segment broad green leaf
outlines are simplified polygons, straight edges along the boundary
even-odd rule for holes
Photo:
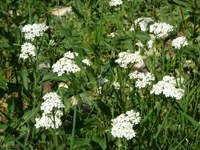
[[[41,79],[40,83],[50,81],[65,82],[69,81],[69,79],[67,75],[65,74],[61,75],[63,76],[58,76],[58,74],[56,73],[50,72],[46,72],[43,74],[42,81]]]
[[[21,32],[19,28],[18,27],[15,31],[15,42],[16,44],[20,44],[21,42]]]
[[[108,117],[112,117],[111,116],[110,108],[103,102],[99,99],[96,101],[98,107],[101,111],[103,113]]]
[[[6,16],[0,9],[0,18],[6,18]]]
[[[36,109],[35,107],[35,109],[31,111],[32,110],[28,110],[24,113],[23,120],[23,121],[19,124],[18,129],[23,125],[26,123],[39,112],[40,108],[40,105],[38,105]]]
[[[22,80],[24,88],[28,91],[28,71],[27,70],[23,70],[21,73]]]
[[[12,119],[13,114],[15,106],[15,101],[14,103],[15,98],[11,98],[7,100],[8,106],[9,113],[8,111],[10,119]]]
[[[6,129],[8,126],[8,124],[3,120],[1,120],[0,123],[0,129]]]
[[[143,39],[150,40],[151,39],[149,35],[146,33],[142,31],[137,31],[136,33],[136,37],[139,39]]]
[[[103,45],[104,43],[106,47],[110,50],[118,50],[116,48],[109,43],[104,39],[102,37],[101,41]]]

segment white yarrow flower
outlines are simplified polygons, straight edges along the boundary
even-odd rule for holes
[[[140,65],[143,65],[144,63],[143,59],[141,55],[139,55],[140,52],[131,53],[129,52],[122,52],[118,54],[118,57],[120,57],[116,60],[114,61],[120,65],[120,67],[121,67],[125,69],[129,67],[127,66],[130,64],[136,63]]]
[[[166,76],[164,76],[162,81],[159,81],[157,84],[153,85],[153,89],[149,92],[152,94],[160,95],[162,93],[167,97],[176,98],[174,99],[179,100],[183,97],[184,93],[184,89],[178,88],[178,90],[175,86],[177,85],[176,81],[174,77]]]
[[[184,37],[179,37],[175,39],[172,41],[172,46],[176,47],[174,48],[177,49],[181,49],[179,48],[184,47],[188,45],[187,39]]]
[[[27,57],[30,56],[34,57],[35,55],[35,46],[30,43],[26,43],[28,42],[24,43],[21,47],[21,53],[19,57],[25,59],[29,58]]]
[[[47,93],[43,98],[45,100],[41,105],[41,110],[44,110],[44,114],[45,113],[47,114],[52,112],[53,108],[63,108],[65,107],[60,98],[60,96],[59,96],[54,92],[49,92],[51,93]]]
[[[74,55],[73,53],[69,51],[70,52],[65,53],[63,58],[59,59],[54,65],[53,63],[52,69],[53,67],[53,72],[58,72],[58,76],[63,76],[61,75],[65,73],[65,72],[69,74],[70,72],[75,73],[81,70],[78,66],[73,59],[74,59]],[[78,53],[75,52],[75,55],[78,56]]]
[[[108,4],[111,6],[115,6],[120,5],[123,3],[121,0],[110,0],[112,1]]]
[[[129,78],[132,79],[137,79],[137,81],[135,83],[135,87],[138,87],[139,89],[144,88],[148,85],[151,85],[151,81],[154,81],[155,79],[154,75],[148,72],[149,73],[143,74],[145,73],[140,73],[137,71],[134,72],[129,74]]]
[[[155,23],[151,25],[150,26],[150,31],[152,34],[153,32],[155,36],[156,35],[157,38],[163,38],[167,37],[169,32],[173,31],[173,26],[170,25],[164,22],[162,23]]]
[[[40,109],[44,111],[41,118],[35,118],[36,123],[35,126],[37,128],[44,127],[45,129],[50,128],[54,128],[52,129],[59,128],[62,124],[62,123],[61,119],[60,119],[63,114],[64,113],[60,110],[58,109],[62,108],[66,108],[65,107],[60,98],[55,92],[50,92],[43,96],[43,98],[45,101],[41,104],[41,108]]]
[[[139,124],[139,123],[141,119],[141,117],[139,117],[139,112],[137,112],[137,113],[132,110],[131,111],[127,111],[126,114],[122,114],[120,115],[116,118],[111,120],[112,122],[111,126],[112,124],[111,134],[115,137],[121,138],[125,137],[128,141],[129,140],[136,136],[136,132],[133,130],[133,126],[137,124]]]
[[[22,28],[22,32],[26,33],[25,34],[25,38],[26,40],[30,40],[32,41],[36,38],[34,37],[38,37],[43,36],[44,33],[49,27],[42,23],[40,24],[35,24],[31,25],[31,24],[26,25]]]

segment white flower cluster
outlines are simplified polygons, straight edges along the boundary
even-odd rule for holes
[[[112,84],[115,88],[115,89],[119,90],[120,86],[121,85],[117,82],[115,80]]]
[[[137,79],[137,81],[135,83],[135,87],[138,87],[139,89],[144,88],[147,86],[145,85],[150,85],[152,80],[153,82],[155,79],[154,75],[148,72],[146,74],[142,73],[140,73],[137,71],[134,72],[129,74],[129,78],[132,79]]]
[[[134,21],[136,27],[137,24],[139,24],[139,28],[140,27],[142,31],[148,31],[148,24],[153,21],[154,22],[151,18],[139,18]],[[134,26],[133,24],[130,30],[130,31],[134,31],[135,29],[134,30]]]
[[[54,123],[54,118],[52,114],[47,114],[43,113],[41,118],[35,118],[36,122],[35,127],[36,125],[36,128],[44,127],[45,129],[50,128],[56,129],[60,127],[62,124],[62,122],[60,118],[63,114],[59,109],[55,114],[55,126]]]
[[[54,129],[57,128],[62,125],[61,116],[63,115],[62,111],[59,110],[59,108],[65,108],[64,104],[61,101],[59,96],[54,92],[51,92],[47,94],[42,98],[45,100],[42,104],[41,106],[41,110],[45,110],[44,111],[41,118],[35,118],[36,122],[35,126],[37,127],[35,128],[45,127],[46,129],[51,127],[52,128]],[[57,110],[54,110],[55,109]]]
[[[129,140],[136,136],[136,132],[133,130],[133,126],[137,124],[139,124],[139,123],[141,119],[141,117],[139,117],[139,112],[135,113],[132,109],[131,111],[127,111],[126,114],[122,114],[120,115],[116,118],[111,120],[112,121],[112,125],[111,134],[115,137],[122,138],[124,137],[128,139],[126,140]]]
[[[195,62],[191,60],[186,60],[184,63],[183,67],[194,68],[195,66]]]
[[[114,61],[117,62],[120,66],[121,67],[125,69],[128,68],[128,64],[133,63],[137,63],[142,65],[144,64],[143,59],[141,55],[139,55],[140,52],[131,53],[129,52],[122,52],[118,54],[118,57],[120,57],[116,60]]]
[[[184,37],[179,37],[175,39],[172,41],[172,46],[176,47],[174,48],[177,49],[181,49],[179,48],[184,47],[188,45],[187,39]]]
[[[52,92],[47,94],[42,98],[45,100],[41,105],[41,110],[44,110],[44,113],[49,114],[47,113],[51,113],[54,107],[57,108],[63,108],[65,107],[61,101],[60,99],[60,95],[59,97],[55,92]]]
[[[111,6],[115,6],[120,5],[123,3],[121,0],[110,0],[112,1],[108,4]]]
[[[169,32],[173,31],[173,26],[170,25],[164,22],[162,23],[155,23],[151,25],[150,26],[150,32],[155,34],[157,37],[158,38],[163,38],[167,37]]]
[[[34,58],[35,54],[35,46],[30,43],[26,43],[28,42],[24,43],[21,47],[21,52],[22,52],[19,57],[25,59],[27,59],[29,55],[30,56],[33,56]]]
[[[150,92],[151,94],[156,93],[154,94],[158,95],[162,93],[167,97],[171,97],[176,99],[179,100],[182,98],[184,94],[184,90],[180,88],[176,88],[175,86],[177,85],[176,82],[175,78],[173,77],[168,76],[164,76],[162,81],[159,81],[157,84],[153,85],[153,89]]]
[[[83,61],[82,59],[82,63],[87,64],[85,65],[91,66],[89,60],[88,59],[84,59]]]
[[[40,24],[35,24],[31,25],[31,24],[26,25],[22,28],[22,32],[26,33],[25,34],[25,38],[26,40],[30,40],[32,41],[36,38],[34,37],[38,37],[43,36],[44,33],[49,27],[42,23]]]
[[[159,51],[158,53],[158,49],[157,51],[154,47],[154,49],[149,49],[149,50],[144,52],[143,60],[144,59],[148,59],[146,58],[151,57],[155,55],[155,57],[160,57],[161,55]]]
[[[101,74],[99,77],[98,75],[98,86],[97,93],[100,94],[101,94],[102,85],[107,82],[109,81],[105,78],[101,78]]]
[[[70,52],[65,53],[63,58],[59,59],[54,65],[53,63],[52,69],[53,67],[53,72],[58,72],[58,76],[62,76],[62,73],[63,75],[66,71],[69,75],[70,72],[75,73],[81,70],[76,64],[74,60],[72,59],[74,59],[74,55],[73,53],[69,51]],[[75,53],[76,56],[78,56],[78,53]]]

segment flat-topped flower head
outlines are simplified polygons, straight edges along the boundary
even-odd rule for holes
[[[45,113],[47,114],[52,112],[53,108],[63,108],[65,107],[61,100],[59,94],[58,96],[55,92],[51,92],[44,95],[46,96],[43,96],[44,101],[45,100],[41,105],[41,110],[44,110],[44,114]]]
[[[54,128],[58,129],[62,124],[62,122],[60,118],[63,114],[59,109],[55,114],[54,118],[52,112],[51,114],[47,114],[43,113],[41,118],[35,118],[36,123],[35,126],[37,128],[44,127],[46,129],[51,128],[56,129]],[[55,121],[55,125],[54,124]],[[54,119],[55,117],[55,120]]]
[[[118,54],[118,57],[120,57],[116,60],[114,61],[119,64],[119,66],[125,69],[128,68],[128,65],[131,64],[135,63],[143,65],[144,64],[142,56],[139,54],[140,52],[131,53],[129,52],[122,52]]]
[[[52,129],[59,128],[62,124],[62,123],[61,119],[60,119],[63,114],[64,113],[60,110],[58,109],[64,108],[66,108],[65,107],[61,100],[59,94],[58,96],[55,92],[51,92],[46,94],[43,96],[44,101],[41,105],[40,109],[44,111],[41,118],[35,118],[36,123],[35,126],[37,128],[43,127],[47,129],[48,128],[54,128]]]
[[[120,0],[111,0],[109,4],[110,6],[114,6],[121,5],[123,2]]]
[[[63,58],[59,59],[54,65],[53,63],[52,69],[53,67],[53,72],[57,72],[58,74],[58,76],[63,76],[61,75],[65,73],[65,72],[69,74],[70,73],[75,73],[79,71],[81,71],[81,70],[78,66],[73,59],[74,59],[74,53],[73,53],[69,51],[70,52],[65,53]],[[76,56],[78,56],[78,53],[75,53]]]
[[[176,98],[174,99],[179,100],[183,97],[184,93],[184,89],[174,87],[177,85],[176,81],[174,77],[166,76],[165,77],[164,75],[163,80],[159,81],[157,84],[153,85],[153,89],[149,92],[152,94],[155,93],[153,94],[160,95],[162,93],[167,97]]]
[[[26,40],[30,40],[32,41],[36,38],[34,37],[38,37],[43,36],[44,33],[49,27],[42,23],[40,24],[35,24],[31,25],[31,24],[26,25],[22,28],[22,32],[26,33],[25,34],[25,38]]]
[[[138,111],[137,113],[132,110],[129,111],[127,111],[126,114],[122,114],[120,115],[116,118],[111,120],[112,122],[111,126],[112,124],[111,134],[115,137],[121,138],[125,137],[128,141],[129,140],[136,136],[136,132],[133,130],[133,126],[137,124],[139,124],[139,123],[141,119],[139,116],[140,115]]]
[[[153,33],[154,33],[154,35],[158,38],[166,38],[167,37],[169,32],[173,31],[173,26],[170,25],[164,22],[162,23],[155,23],[151,25],[150,26],[150,32]]]
[[[135,82],[135,87],[140,88],[138,89],[145,88],[147,85],[151,85],[151,82],[155,80],[155,79],[154,75],[148,72],[146,74],[142,73],[140,73],[137,71],[134,72],[129,74],[129,78],[132,79],[138,80]]]
[[[26,59],[30,56],[34,57],[35,55],[35,46],[30,43],[26,43],[28,42],[24,43],[21,47],[21,53],[19,57],[25,59]]]
[[[172,46],[176,47],[174,48],[177,49],[181,49],[179,48],[184,47],[188,45],[187,39],[184,37],[179,37],[175,39],[172,41]]]

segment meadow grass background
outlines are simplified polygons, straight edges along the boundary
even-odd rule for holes
[[[121,5],[110,6],[110,0],[65,0],[61,1],[55,0],[1,0],[0,5],[0,118],[0,149],[4,150],[19,149],[29,149],[33,150],[54,149],[58,150],[71,149],[84,149],[99,150],[103,149],[122,150],[150,149],[155,150],[196,150],[200,149],[200,123],[199,105],[200,93],[200,44],[200,0],[124,0]],[[58,129],[40,127],[36,128],[36,119],[42,115],[41,105],[44,101],[43,96],[49,92],[55,92],[60,96],[65,108],[61,109],[63,114],[61,118],[62,124]],[[115,137],[111,134],[112,126],[112,119],[131,110],[139,113],[141,118],[140,123],[132,127],[137,135],[130,140]],[[26,24],[43,23],[49,27],[43,35],[30,42],[36,47],[36,56],[25,59],[19,58],[22,52],[21,47],[27,41],[22,29]],[[166,75],[176,78],[176,87],[184,89],[184,96],[179,100],[167,97],[163,94],[156,95],[150,93],[154,85]],[[79,53],[73,60],[82,71],[75,73],[65,73],[60,77],[51,67],[69,51]],[[154,47],[160,55],[156,56],[155,50],[151,56],[146,53],[149,49],[147,43],[151,38],[149,28],[155,22],[163,22],[173,26],[173,31],[163,38],[156,38],[152,41]],[[119,58],[118,53],[127,52],[132,53],[140,51],[139,55],[143,57],[144,65],[139,67],[132,63],[125,70],[115,61]],[[140,88],[135,87],[136,81],[129,78],[129,74],[137,70],[143,73],[150,72],[155,76],[155,80],[151,82],[151,85]],[[178,50],[172,46],[172,41],[178,37],[183,37],[187,39],[188,45]],[[152,18],[153,22],[149,22],[147,31],[141,30],[140,22],[134,22],[139,18]],[[62,16],[56,16],[51,12],[64,7],[70,8],[71,12],[67,12]],[[81,61],[85,59],[89,59],[90,67]],[[113,82],[119,82],[118,88],[113,86]],[[106,82],[99,84],[100,78]]]

